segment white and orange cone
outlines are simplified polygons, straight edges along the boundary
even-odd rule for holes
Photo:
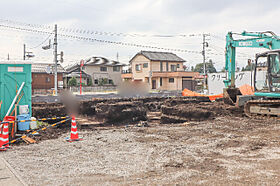
[[[5,151],[7,147],[8,149],[9,147],[9,131],[8,127],[9,123],[5,123],[3,126],[3,128],[2,132],[0,136],[0,151]],[[4,145],[5,144],[7,145]]]
[[[68,142],[79,141],[83,139],[81,138],[79,138],[78,134],[76,121],[75,116],[72,116],[71,127],[71,131],[70,138],[66,138],[66,139]]]

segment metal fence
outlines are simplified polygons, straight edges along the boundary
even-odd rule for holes
[[[111,91],[115,91],[117,90],[117,86],[96,86],[92,87],[82,87],[82,92],[102,92]],[[78,87],[71,87],[68,89],[72,92],[79,92],[80,90],[80,88]]]

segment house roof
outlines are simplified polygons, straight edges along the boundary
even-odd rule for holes
[[[69,73],[64,75],[64,77],[80,77],[80,72],[72,71],[74,72]],[[83,71],[82,72],[82,78],[90,78],[91,76],[87,74]]]
[[[32,63],[31,68],[32,73],[48,73],[48,70],[52,71],[52,67],[54,67],[54,64],[52,63]],[[57,67],[57,72],[60,73],[64,73],[65,71],[65,70],[59,63]]]
[[[164,52],[148,51],[141,51],[135,55],[130,61],[130,62],[138,55],[142,55],[146,57],[148,59],[152,61],[162,61],[179,62],[185,62],[185,60],[176,55],[176,54],[168,52]]]
[[[111,60],[103,57],[91,57],[86,60],[85,59],[84,66],[100,66],[98,65],[103,66],[126,66],[125,64],[121,63],[118,61]],[[80,68],[80,62],[73,64],[66,68],[67,71],[72,71],[77,68]]]

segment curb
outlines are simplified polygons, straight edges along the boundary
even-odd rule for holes
[[[22,177],[18,174],[14,168],[12,168],[10,164],[2,157],[3,158],[0,157],[6,165],[8,168],[15,176],[19,181],[20,182],[23,184],[21,185],[28,186],[28,183],[27,185],[25,181],[23,181]]]

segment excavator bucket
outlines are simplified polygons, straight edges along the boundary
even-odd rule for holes
[[[241,93],[239,89],[240,88],[226,88],[223,90],[224,98],[224,103],[232,105],[236,105],[235,104],[237,100],[237,96],[240,95],[241,95]]]

